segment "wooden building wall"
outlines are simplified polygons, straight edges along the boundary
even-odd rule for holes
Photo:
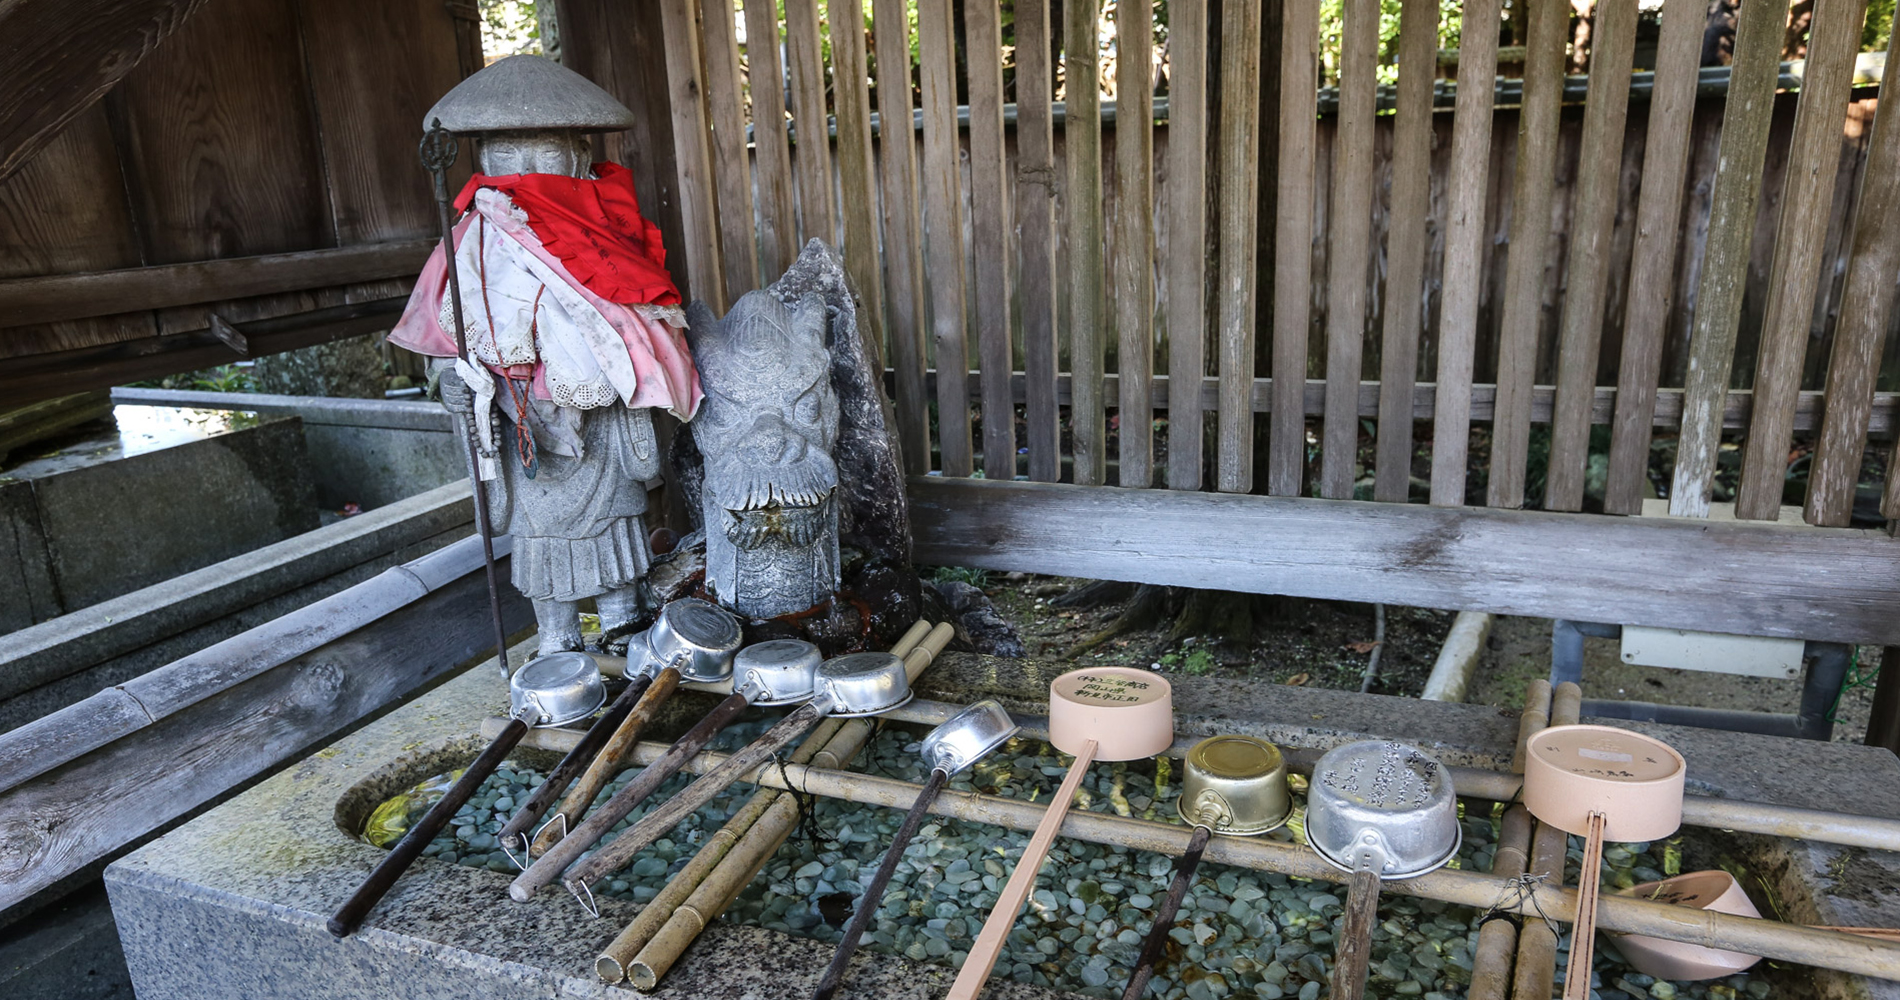
[[[415,155],[423,113],[438,97],[482,63],[473,7],[434,0],[208,0],[108,92],[0,185],[0,399],[15,402],[227,362],[239,356],[210,332],[212,313],[244,332],[256,354],[387,327],[427,251],[436,223],[430,184]]]

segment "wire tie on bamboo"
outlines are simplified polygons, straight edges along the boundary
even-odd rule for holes
[[[795,785],[786,769],[786,752],[782,749],[773,756],[773,763],[777,766],[780,779],[792,800],[798,816],[796,828],[800,836],[810,843],[816,844],[823,839],[823,832],[818,826],[816,818],[817,805],[816,798],[801,785]]]
[[[1543,907],[1541,899],[1535,890],[1549,880],[1544,873],[1526,873],[1507,879],[1496,902],[1480,916],[1480,924],[1496,919],[1508,919],[1516,927],[1522,927],[1522,909],[1527,902],[1554,935],[1559,933],[1558,923]]]

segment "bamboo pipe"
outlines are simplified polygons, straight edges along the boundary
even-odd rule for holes
[[[711,873],[671,915],[651,941],[643,947],[627,969],[628,979],[637,990],[651,991],[708,924],[726,910],[794,830],[800,810],[794,798],[781,794],[769,807],[762,818]]]
[[[1553,987],[1558,936],[1544,919],[1526,920],[1519,934],[1512,993],[1513,1000],[1550,1000]],[[1543,878],[1545,885],[1559,890],[1563,884],[1568,834],[1548,824],[1539,822],[1534,825],[1529,873]],[[1573,682],[1564,682],[1553,691],[1549,722],[1554,725],[1576,724],[1580,717],[1581,687]],[[1566,918],[1552,912],[1552,919]],[[1567,916],[1575,917],[1574,905]]]
[[[1514,918],[1488,919],[1482,924],[1477,945],[1473,953],[1473,972],[1467,1000],[1504,1000],[1508,995],[1518,936]],[[1526,868],[1533,822],[1527,810],[1520,805],[1514,805],[1504,815],[1491,875],[1510,878],[1522,875]],[[1547,725],[1552,699],[1551,685],[1545,679],[1535,679],[1528,685],[1512,765],[1513,773],[1522,774],[1530,738]]]
[[[731,841],[703,866],[698,863],[712,845],[703,848],[596,961],[596,973],[610,983],[635,975],[634,965],[646,969],[655,983],[676,960],[678,955],[756,874],[756,867],[750,869],[717,907],[708,912],[706,899],[683,916],[676,911],[694,896],[702,883],[721,877],[727,885],[746,864],[732,855],[743,847],[746,857],[754,853],[762,840],[773,842],[758,864],[774,852],[798,819],[796,801],[776,790],[762,788],[740,813],[718,831],[722,838],[731,830]],[[810,735],[791,759],[799,767],[807,746],[814,748],[811,760],[835,770],[854,758],[875,731],[876,719],[825,720],[838,723],[824,740]],[[955,635],[948,622],[932,628],[920,621],[892,649],[904,659],[907,676],[915,681]],[[698,921],[698,928],[683,936],[680,927]],[[758,812],[746,818],[756,804]],[[777,833],[758,832],[779,828]]]
[[[1515,916],[1496,914],[1482,922],[1473,958],[1472,980],[1467,994],[1469,1000],[1505,1000],[1509,995],[1519,938]],[[1527,809],[1518,804],[1506,811],[1502,820],[1499,847],[1494,859],[1492,876],[1512,879],[1523,874],[1528,862],[1528,850],[1533,821]]]
[[[676,908],[683,904],[752,826],[784,793],[774,789],[760,789],[697,851],[687,865],[671,879],[596,959],[596,974],[607,983],[618,983],[626,978],[626,965],[661,930]],[[790,757],[793,762],[806,763],[833,737],[846,720],[828,718],[812,731]]]
[[[1513,1000],[1550,1000],[1553,988],[1558,937],[1544,919],[1533,911],[1527,914],[1520,909],[1520,915],[1524,917],[1519,937],[1512,992]],[[1536,823],[1532,843],[1532,858],[1528,873],[1545,877],[1542,885],[1562,893],[1569,908],[1563,911],[1545,908],[1551,919],[1567,919],[1575,915],[1574,892],[1563,892],[1562,885],[1568,834],[1547,824]]]
[[[1600,928],[1756,954],[1786,962],[1900,980],[1900,943],[1611,895],[1600,902]],[[744,779],[773,789],[796,788],[807,793],[893,809],[908,809],[922,786],[889,778],[806,766],[773,764]],[[1215,836],[1206,851],[1205,861],[1342,884],[1350,877],[1303,846],[1266,839]],[[1069,814],[1059,835],[1094,843],[1176,856],[1184,852],[1193,832],[1185,826],[1087,812]],[[1385,891],[1487,910],[1516,891],[1511,880],[1453,869],[1443,869],[1386,886]],[[934,815],[1028,831],[1035,828],[1046,807],[1042,804],[948,789],[929,808]],[[1536,887],[1525,899],[1497,908],[1537,917],[1540,909],[1554,919],[1567,920],[1575,914],[1575,894],[1547,884]],[[687,765],[687,771],[707,771],[724,759],[724,754],[704,753]],[[635,761],[655,759],[664,747],[643,741]]]

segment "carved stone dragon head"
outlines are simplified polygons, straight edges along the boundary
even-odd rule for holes
[[[837,470],[832,457],[839,433],[840,408],[829,375],[831,360],[826,347],[828,308],[822,296],[805,293],[789,305],[761,290],[743,296],[722,320],[698,302],[689,310],[689,338],[706,397],[691,426],[705,465],[700,503],[706,537],[706,588],[724,603],[746,616],[766,618],[802,611],[830,598],[839,586]]]

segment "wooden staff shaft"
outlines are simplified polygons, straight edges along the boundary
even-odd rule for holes
[[[670,664],[652,678],[639,700],[620,720],[579,779],[534,839],[534,851],[544,854],[580,823],[602,788],[625,766],[624,759],[643,731],[678,686],[681,679],[679,671]]]

